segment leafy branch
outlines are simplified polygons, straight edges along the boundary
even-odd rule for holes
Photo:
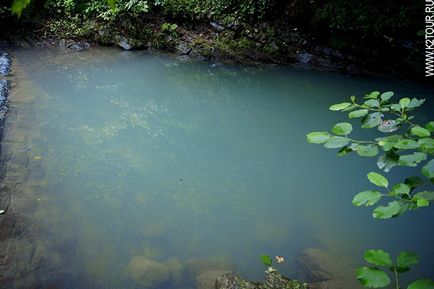
[[[348,137],[353,131],[352,123],[346,122],[341,122],[334,125],[330,132],[323,131],[306,134],[307,141],[316,144],[322,144],[327,148],[339,149],[338,156],[344,156],[353,152],[362,157],[374,157],[378,155],[377,167],[387,173],[394,167],[399,166],[416,167],[423,164],[420,172],[426,181],[417,176],[409,176],[402,182],[390,186],[388,179],[379,173],[373,172],[368,173],[367,177],[370,182],[381,189],[366,190],[355,195],[352,202],[356,206],[374,206],[383,199],[393,199],[385,205],[375,207],[372,214],[376,219],[387,219],[399,216],[407,211],[429,206],[434,202],[434,192],[432,188],[434,181],[434,140],[432,136],[434,132],[434,120],[422,125],[413,122],[414,116],[410,114],[425,102],[425,99],[409,98],[401,98],[396,104],[391,101],[394,93],[390,91],[382,93],[375,91],[364,96],[362,103],[357,103],[355,95],[350,97],[350,102],[343,102],[330,106],[330,110],[348,113],[348,119],[360,118],[361,128],[366,129],[376,128],[380,133],[387,134],[401,130],[401,133],[378,137],[373,140],[358,140]],[[367,250],[364,256],[365,260],[373,266],[365,266],[356,270],[357,278],[365,287],[374,288],[387,287],[391,282],[389,276],[380,267],[388,268],[394,275],[396,289],[400,289],[398,275],[409,270],[410,265],[414,265],[419,262],[419,258],[416,254],[404,251],[399,254],[394,265],[388,253],[382,250]],[[407,289],[434,289],[434,281],[427,279],[420,279],[408,285]],[[428,190],[421,189],[428,185]]]

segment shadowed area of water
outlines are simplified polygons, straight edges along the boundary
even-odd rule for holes
[[[308,252],[319,260],[332,256],[338,260],[335,270],[346,273],[362,263],[362,251],[372,248],[382,248],[395,254],[402,249],[423,253],[421,264],[407,278],[434,277],[434,229],[432,208],[417,211],[389,221],[373,220],[369,209],[355,208],[351,203],[354,194],[372,187],[364,176],[376,168],[374,158],[347,157],[337,158],[335,152],[305,142],[305,133],[315,130],[327,130],[347,116],[329,111],[329,105],[374,90],[393,90],[400,96],[427,98],[434,96],[433,90],[405,81],[363,79],[327,72],[300,70],[271,66],[218,65],[204,62],[183,62],[167,56],[100,48],[78,53],[52,49],[26,49],[14,51],[15,86],[12,94],[3,147],[3,159],[8,165],[3,187],[12,195],[8,212],[9,236],[1,239],[5,288],[132,288],[195,288],[197,277],[211,271],[235,271],[249,278],[262,280],[264,268],[259,259],[260,254],[281,255],[287,260],[279,269],[291,277],[307,278],[300,265],[300,254]],[[398,182],[412,170],[397,167],[389,173],[391,182]],[[419,121],[428,122],[434,99],[428,99]],[[353,284],[354,275],[340,274],[334,284]],[[360,137],[372,137],[371,132],[356,130]]]

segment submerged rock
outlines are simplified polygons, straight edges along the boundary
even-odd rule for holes
[[[308,281],[311,289],[327,289],[331,288],[336,289],[354,289],[363,288],[358,282],[355,277],[355,270],[349,264],[332,254],[323,249],[317,248],[311,248],[304,251],[296,259],[300,269],[297,276]]]
[[[184,266],[189,276],[198,276],[205,272],[210,271],[232,271],[233,263],[229,260],[225,258],[212,258],[208,259],[191,259],[185,262]]]
[[[196,288],[199,289],[215,289],[216,287],[216,282],[217,278],[223,275],[227,274],[232,273],[231,271],[215,270],[211,270],[203,273],[196,277]]]
[[[165,283],[169,281],[170,277],[170,267],[163,263],[146,258],[142,256],[136,256],[131,259],[127,269],[133,279],[139,284],[145,288],[151,288],[160,286]]]

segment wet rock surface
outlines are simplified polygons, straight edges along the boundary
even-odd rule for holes
[[[125,50],[130,50],[134,47],[133,46],[128,39],[124,37],[120,37],[120,39],[118,41],[118,46]]]
[[[308,289],[307,284],[294,280],[292,280],[281,274],[277,272],[267,273],[263,282],[252,282],[245,279],[233,273],[229,273],[218,277],[215,284],[215,289]]]
[[[4,120],[6,113],[7,108],[6,105],[7,99],[11,85],[10,80],[4,79],[0,79],[0,127],[2,127],[3,126]],[[8,76],[10,72],[11,68],[11,59],[8,53],[6,53],[0,50],[0,76]],[[0,138],[1,140],[2,135],[1,131],[0,134]],[[1,206],[0,210],[2,210]]]
[[[6,113],[6,103],[10,87],[11,83],[10,84],[10,80],[2,80],[4,79],[0,80],[0,126],[3,124]]]
[[[219,270],[211,270],[203,273],[196,277],[196,288],[199,289],[215,289],[216,283],[217,278],[223,275],[231,273],[233,273],[229,271]]]
[[[9,54],[4,52],[0,51],[0,76],[5,76],[9,74],[10,73],[10,69],[11,61]]]
[[[83,51],[88,50],[91,46],[91,44],[87,42],[75,42],[68,44],[67,47],[72,50],[77,51]]]

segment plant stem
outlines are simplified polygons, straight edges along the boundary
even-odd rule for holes
[[[395,277],[395,281],[396,289],[400,289],[399,284],[398,277],[398,273],[396,269],[394,269]]]

